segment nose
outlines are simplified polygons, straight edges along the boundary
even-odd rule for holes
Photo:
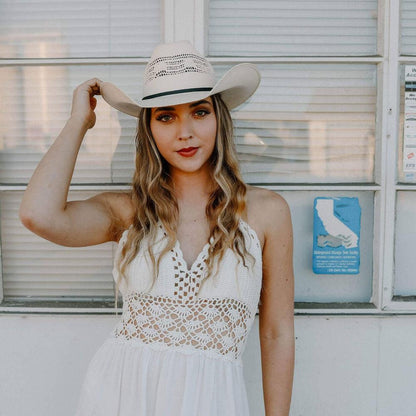
[[[178,139],[181,140],[185,140],[192,139],[193,137],[193,130],[191,121],[190,121],[186,118],[180,121],[178,128]]]

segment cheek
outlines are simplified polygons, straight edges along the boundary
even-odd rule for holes
[[[150,124],[150,130],[153,137],[155,141],[156,142],[157,142],[159,135],[160,137],[160,132],[156,124],[151,121]]]
[[[163,129],[159,128],[157,124],[152,124],[151,122],[150,127],[151,131],[154,141],[156,145],[159,150],[163,149],[164,145],[166,142],[166,133],[165,129]]]
[[[212,146],[216,145],[215,144],[216,137],[217,133],[217,123],[215,118],[214,120],[209,123],[205,126],[204,132],[204,136],[207,141],[211,142]]]

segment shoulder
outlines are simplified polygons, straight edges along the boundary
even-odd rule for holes
[[[289,205],[285,199],[278,193],[262,188],[251,186],[247,186],[247,217],[248,221],[256,231],[263,245],[265,241],[273,235],[280,234],[287,234],[288,230],[291,232],[291,218]]]
[[[114,239],[118,241],[119,237],[123,231],[129,227],[133,221],[135,211],[131,195],[131,191],[111,191],[98,194],[92,199],[94,199],[105,207],[111,218],[111,230],[115,237]]]
[[[268,223],[272,220],[276,224],[282,223],[286,221],[290,215],[290,209],[286,200],[278,193],[262,188],[251,186],[247,186],[247,214],[249,218],[261,220]]]
[[[253,186],[247,185],[247,203],[253,205],[253,207],[259,206],[267,205],[267,208],[273,209],[288,209],[288,205],[285,199],[279,194],[273,191],[264,188]]]

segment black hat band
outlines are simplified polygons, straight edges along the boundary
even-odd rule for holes
[[[146,100],[163,96],[171,95],[176,94],[192,92],[209,91],[211,91],[213,87],[201,87],[197,88],[182,89],[170,91],[155,94],[149,95],[143,98],[142,100]]]

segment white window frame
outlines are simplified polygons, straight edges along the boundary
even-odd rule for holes
[[[390,41],[387,83],[386,94],[388,95],[386,112],[385,116],[386,121],[386,177],[385,232],[386,238],[383,264],[384,278],[382,294],[382,309],[387,313],[397,312],[403,314],[414,314],[416,310],[416,296],[394,296],[394,281],[395,277],[394,258],[394,242],[396,207],[396,197],[398,191],[416,191],[416,184],[397,184],[397,166],[399,145],[401,138],[401,133],[399,129],[400,107],[400,65],[409,64],[416,65],[416,56],[408,56],[404,57],[400,55],[400,0],[390,0],[390,18],[389,35]]]
[[[388,9],[385,5],[385,0],[378,0],[378,25],[377,56],[361,57],[273,57],[260,58],[258,57],[230,58],[212,57],[209,62],[227,64],[238,63],[244,60],[259,64],[282,63],[367,63],[377,65],[377,95],[376,118],[376,142],[383,144],[376,147],[375,162],[375,179],[374,184],[341,185],[332,184],[324,185],[269,185],[263,187],[275,191],[374,191],[374,213],[373,272],[372,279],[373,293],[372,297],[368,303],[335,303],[295,302],[295,314],[338,314],[368,314],[373,315],[383,313],[383,306],[381,293],[382,281],[382,273],[383,243],[385,189],[385,166],[384,161],[386,153],[382,138],[385,134],[385,127],[379,124],[379,120],[384,120],[385,116],[383,113],[385,98],[381,93],[385,84],[383,70],[386,66],[387,58],[386,47],[389,43],[383,43],[383,34],[389,21],[388,16]]]
[[[380,144],[376,147],[375,164],[375,184],[339,185],[270,185],[264,187],[274,191],[370,191],[374,193],[373,292],[372,298],[368,304],[314,304],[297,304],[295,310],[296,314],[345,314],[376,315],[416,313],[416,301],[393,298],[394,280],[394,246],[395,208],[396,191],[401,190],[416,190],[416,184],[410,185],[396,184],[397,160],[397,149],[400,138],[398,124],[400,109],[400,65],[407,63],[416,64],[416,56],[403,58],[399,56],[400,6],[399,0],[378,0],[378,52],[376,56],[362,57],[283,57],[208,58],[212,64],[235,64],[243,60],[260,64],[283,63],[369,63],[377,66],[376,141]],[[207,50],[209,0],[160,0],[162,13],[162,40],[168,42],[186,39],[190,41],[205,55]],[[25,61],[15,59],[2,61],[1,66],[23,65],[90,64],[146,63],[147,58],[132,58],[74,59],[36,59]],[[36,312],[60,314],[71,313],[88,313],[113,314],[115,309],[107,308],[0,306],[0,313],[27,313]],[[128,190],[128,186],[115,184],[102,186],[82,185],[70,185],[70,191],[91,191]],[[0,185],[0,194],[5,191],[24,191],[26,186]],[[1,245],[0,248],[0,302],[3,298],[1,258]]]

